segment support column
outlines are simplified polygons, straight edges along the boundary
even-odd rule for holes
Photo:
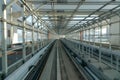
[[[22,4],[23,12],[22,10],[23,22],[23,32],[22,30],[23,34],[22,33],[23,37],[22,35],[23,39],[23,59],[24,61],[22,62],[26,61],[26,34],[25,21],[25,12],[24,14],[25,10],[25,6],[23,5]]]
[[[41,50],[41,33],[39,33],[39,39],[40,37],[39,43],[39,47]]]
[[[107,31],[109,42],[109,48],[111,51],[111,24],[109,24],[109,29],[108,27]],[[113,64],[113,57],[111,52],[111,68]]]
[[[102,47],[102,26],[100,24],[100,47]]]
[[[93,31],[94,29],[93,35],[94,39],[93,37],[93,43],[95,47],[95,39],[96,41],[95,36],[96,36],[95,31],[95,25],[94,27]]]
[[[84,38],[84,32],[82,27],[82,31],[81,29],[82,33],[83,40],[82,38],[81,43],[83,43]],[[83,54],[83,44],[82,44],[81,48],[82,46],[81,50],[81,54]]]
[[[86,39],[85,43],[87,44],[87,37],[88,39],[87,34],[87,30],[85,28],[85,35]],[[85,49],[86,51],[84,51],[85,55],[87,55],[87,48],[85,45]]]
[[[83,46],[84,42],[83,40],[82,42],[82,48],[83,58],[85,56],[84,45]],[[83,26],[84,36],[84,41],[85,39],[86,34],[85,36],[85,30]]]
[[[34,54],[34,24],[33,20],[34,18],[32,14],[32,54]]]
[[[89,46],[90,44],[90,35],[91,37],[90,33],[90,29],[87,31],[89,31],[88,35],[89,33]],[[89,48],[89,59],[91,55],[90,47]]]
[[[119,15],[119,44],[120,42],[120,13]]]
[[[11,34],[10,32],[11,36],[10,35],[11,39],[10,37],[11,45],[12,46],[13,34],[14,28],[12,24],[11,27]],[[10,9],[10,15],[11,13],[10,18],[11,23],[13,21],[12,10],[12,5]]]
[[[37,28],[38,26],[37,33],[37,45],[39,51],[39,26],[37,21]]]
[[[82,42],[82,33],[81,29],[79,33],[80,35],[80,43]],[[82,53],[81,46],[79,45],[80,57]]]
[[[86,30],[84,28],[85,36],[85,43],[86,41],[86,36],[87,38],[86,34]]]
[[[92,37],[93,38],[92,40],[94,47],[95,45],[95,26],[93,26],[93,30]],[[94,54],[93,47],[92,50],[91,56],[93,57]]]
[[[43,46],[43,40],[42,37],[43,39],[43,34],[41,32],[41,49]],[[41,23],[41,26],[43,26],[43,23]]]
[[[2,38],[1,36],[2,40],[1,38],[2,42],[2,46],[1,44],[2,52],[2,71],[5,76],[7,75],[8,70],[7,65],[8,67],[7,58],[7,24],[4,20],[3,23],[2,21],[0,27],[1,25],[1,34]],[[6,16],[7,12],[6,14],[6,7],[5,9],[6,4],[6,0],[1,0],[0,5],[0,9],[1,7],[0,12],[0,16],[4,19],[6,20],[7,18],[7,14]]]
[[[99,30],[101,31],[99,33],[100,39],[99,43],[100,41],[99,52],[99,62],[101,62],[101,54],[102,56],[101,52],[102,42],[102,27],[103,26],[99,25],[100,26]]]
[[[111,51],[111,23],[109,26],[108,35],[109,33],[108,37],[109,35],[109,48]]]

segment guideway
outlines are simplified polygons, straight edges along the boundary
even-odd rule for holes
[[[39,80],[56,80],[56,42],[52,49],[50,53],[49,57],[44,68],[40,77]]]
[[[60,63],[61,75],[61,80],[85,80],[85,79],[82,74],[81,74],[73,63],[68,56],[63,48],[62,44],[59,43],[59,48],[58,46],[59,50]]]
[[[56,41],[53,46],[53,48],[52,46],[50,51],[49,49],[48,55],[49,56],[43,59],[47,61],[43,63],[44,67],[43,66],[40,67],[43,67],[44,68],[36,69],[34,70],[39,70],[37,74],[32,77],[38,77],[40,78],[35,78],[31,79],[31,80],[35,79],[33,80],[88,80],[83,75],[78,69],[74,63],[72,59],[71,61],[71,59],[67,54],[64,48],[65,48],[61,42],[60,40],[56,40]],[[30,77],[32,76],[28,74],[28,76],[26,77]],[[41,66],[39,64],[37,65],[35,66]],[[39,60],[41,61],[39,63],[42,61],[44,60]],[[27,80],[29,79],[25,79]]]
[[[39,79],[40,80],[86,80],[83,76],[78,70],[71,60],[70,59],[66,52],[65,51],[63,47],[63,46],[59,40],[57,40],[54,46],[51,51],[48,59],[41,75]]]

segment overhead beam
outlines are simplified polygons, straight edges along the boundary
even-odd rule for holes
[[[55,16],[70,16],[72,12],[73,11],[67,11],[63,12],[57,13],[57,11]],[[46,15],[49,16],[53,16],[52,12],[51,11],[49,12],[42,11],[44,12],[37,12],[38,15],[39,13],[39,17],[42,17]],[[79,11],[74,14],[76,15],[87,15],[91,12],[93,11]],[[21,16],[21,11],[17,11],[19,12],[12,12],[12,14],[8,14],[6,15],[11,15],[15,17],[13,18],[17,18]],[[95,13],[94,15],[98,15],[104,12],[105,11],[100,11],[99,13]],[[29,14],[28,13],[28,15],[29,15]]]
[[[72,12],[73,11],[67,11],[63,12],[56,12],[56,16],[70,16]],[[87,15],[91,12],[93,11],[78,11],[73,15]],[[54,14],[50,11],[47,12],[43,11],[45,12],[40,11],[42,12],[37,12],[40,16],[45,15],[52,16]],[[94,15],[98,15],[103,12],[106,12],[104,11],[100,11],[99,13],[95,13]]]
[[[70,22],[71,21],[79,21],[83,19],[70,19],[72,20],[66,19],[64,19],[63,22],[69,20]],[[62,22],[61,20],[57,19],[44,19],[42,20],[49,21],[61,21]],[[88,20],[90,20],[89,18]]]
[[[107,3],[107,1],[86,1],[82,4],[85,5],[104,5],[102,4]],[[52,3],[49,1],[43,1],[33,0],[35,1],[31,0],[27,0],[26,2],[28,3],[37,4],[48,4],[48,5]],[[67,4],[65,3],[58,2],[54,2],[55,4],[60,5],[77,5],[78,4],[77,0],[76,2],[67,2]],[[111,4],[112,5],[118,5],[120,2],[120,1],[116,1]]]

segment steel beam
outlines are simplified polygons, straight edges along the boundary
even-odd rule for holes
[[[73,10],[69,11],[59,12],[56,12],[56,16],[70,16],[72,14]],[[86,9],[88,10],[81,10],[76,12],[75,15],[87,15],[95,10],[90,10]],[[45,15],[52,16],[54,15],[52,15],[53,13],[51,11],[47,10],[43,11],[37,11],[36,13],[40,15],[41,16]],[[95,15],[100,15],[98,14],[102,13],[106,11],[100,11],[99,13],[95,13]],[[14,12],[14,14],[15,14],[15,13]]]
[[[102,4],[107,3],[107,1],[85,1],[83,5],[104,5]],[[46,5],[44,4],[50,5],[52,3],[49,1],[43,1],[33,0],[35,1],[31,0],[27,0],[27,3],[31,3],[36,5],[37,4],[41,4]],[[64,3],[58,2],[53,2],[57,5],[77,5],[78,3],[78,1],[68,1],[67,4],[63,2]],[[120,2],[120,1],[116,1],[111,4],[112,5],[118,5]]]

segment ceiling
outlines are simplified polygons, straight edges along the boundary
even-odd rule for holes
[[[51,29],[55,31],[58,34],[66,34],[66,33],[70,28],[74,28],[79,22],[79,26],[80,25],[88,21],[88,20],[92,20],[94,18],[99,18],[98,16],[103,13],[108,11],[113,8],[119,5],[120,5],[120,0],[25,0],[27,4],[29,4],[33,9],[33,10],[37,15],[37,17],[41,18],[43,20],[47,23],[49,23]],[[13,13],[13,15],[17,14],[17,17],[20,17],[20,13],[18,12],[20,12],[21,8],[17,7],[17,10],[16,7],[17,5],[13,7],[15,9]],[[75,29],[71,30],[74,31],[74,30]],[[30,15],[29,13],[28,15]],[[19,16],[18,14],[19,13]]]

